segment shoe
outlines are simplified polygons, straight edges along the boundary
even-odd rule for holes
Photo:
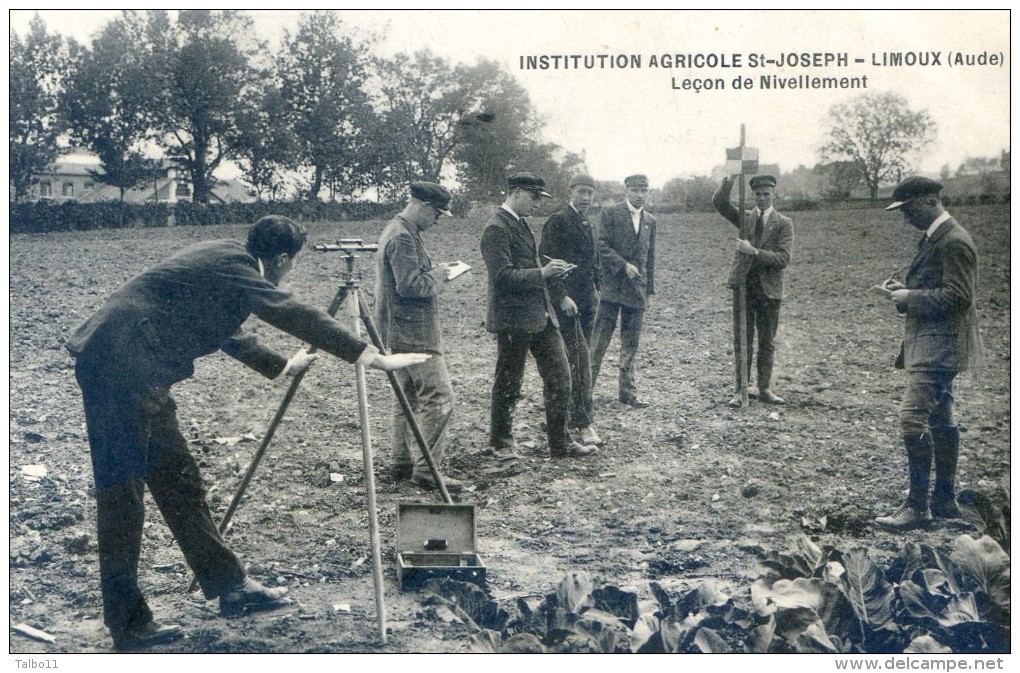
[[[411,477],[412,481],[418,486],[427,490],[439,490],[434,478],[431,474],[421,474]],[[450,477],[444,476],[443,483],[448,493],[458,493],[464,491],[465,487],[463,483]]]
[[[592,426],[590,425],[579,429],[579,435],[580,443],[584,445],[590,445],[597,446],[602,444],[602,441]]]
[[[181,626],[174,624],[161,624],[153,619],[140,626],[134,626],[123,629],[111,630],[114,646],[118,650],[132,650],[143,649],[155,645],[169,643],[179,639],[184,635]]]
[[[521,456],[511,447],[490,447],[485,451],[485,455],[493,456],[498,460],[507,462],[520,460]]]
[[[289,590],[285,587],[269,588],[264,586],[256,580],[246,576],[238,585],[220,595],[220,611],[225,614],[236,613],[245,608],[268,608],[277,607]]]
[[[740,391],[739,391],[727,402],[727,406],[733,408],[742,408],[743,404],[742,395]]]
[[[936,519],[955,519],[962,518],[963,514],[959,508],[955,498],[943,500],[937,500],[933,498],[931,503],[930,510],[932,517]]]
[[[619,398],[620,403],[636,408],[646,408],[651,406],[650,403],[644,401],[633,395],[623,396]]]
[[[572,440],[567,446],[561,449],[550,449],[551,456],[555,458],[576,457],[584,457],[595,453],[599,450],[594,445],[583,445]]]
[[[767,389],[759,390],[759,399],[763,402],[775,405],[782,405],[785,403],[784,399],[776,395]]]
[[[413,464],[395,464],[390,466],[389,471],[389,475],[392,480],[397,482],[411,479],[413,472]]]
[[[932,514],[927,506],[922,510],[907,504],[903,506],[892,515],[877,518],[873,521],[877,526],[891,530],[902,531],[910,530],[926,526],[932,522]]]

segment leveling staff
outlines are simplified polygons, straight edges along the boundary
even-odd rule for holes
[[[198,243],[131,279],[67,339],[67,347],[76,360],[75,374],[82,391],[96,490],[99,563],[105,622],[118,649],[134,649],[174,640],[182,635],[180,627],[156,622],[139,588],[137,572],[144,520],[143,490],[147,486],[207,598],[219,598],[221,613],[277,603],[288,589],[266,587],[247,576],[239,560],[224,543],[210,515],[198,467],[179,428],[170,386],[194,374],[194,359],[221,350],[268,378],[300,373],[316,356],[300,351],[289,360],[240,330],[251,313],[319,349],[351,362],[389,371],[425,361],[427,354],[382,355],[320,310],[300,302],[276,286],[295,264],[308,235],[302,226],[286,217],[272,216],[260,219],[249,232],[247,244],[226,240]]]

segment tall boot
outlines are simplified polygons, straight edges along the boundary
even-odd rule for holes
[[[931,502],[931,512],[934,518],[948,519],[957,518],[963,516],[956,502],[955,491],[955,482],[959,451],[959,429],[955,426],[936,426],[931,428],[934,452],[935,482]]]
[[[928,496],[933,449],[932,440],[930,433],[913,433],[903,435],[908,460],[909,476],[909,490],[907,499],[903,506],[892,515],[875,518],[875,524],[881,527],[901,531],[921,527],[931,522],[932,516],[928,506]]]

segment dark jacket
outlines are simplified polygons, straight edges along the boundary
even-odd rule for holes
[[[784,298],[783,270],[791,260],[794,238],[793,221],[774,209],[765,222],[761,243],[755,246],[760,252],[756,255],[746,255],[737,251],[734,255],[727,283],[730,288],[737,288],[751,270],[757,271],[764,294],[771,299],[780,300]],[[746,210],[741,224],[739,210],[728,200],[733,183],[727,180],[719,187],[714,196],[713,203],[718,212],[738,228],[739,237],[755,243],[756,212],[754,208]]]
[[[569,296],[581,312],[594,311],[599,301],[599,278],[593,229],[587,218],[568,204],[566,207],[550,216],[544,224],[538,254],[566,261],[577,266],[563,279],[550,279],[548,286],[553,305],[558,309],[564,296]]]
[[[974,244],[968,232],[951,217],[941,224],[934,233],[920,248],[907,273],[905,285],[910,290],[906,304],[903,347],[897,366],[903,366],[909,371],[944,370],[960,372],[979,365],[982,357],[975,302],[978,273],[978,259]]]
[[[296,301],[290,293],[273,285],[260,274],[257,260],[239,242],[222,240],[196,244],[138,275],[116,290],[99,310],[74,331],[65,345],[81,366],[109,370],[127,386],[168,385],[192,376],[196,358],[221,350],[270,379],[281,374],[288,359],[265,346],[239,328],[251,314],[308,343],[352,363],[356,361],[367,345],[324,312]]]
[[[489,220],[482,234],[481,249],[488,273],[488,302],[487,329],[493,332],[519,331],[537,333],[545,329],[546,321],[551,320],[558,327],[545,281],[542,276],[535,238],[529,226],[516,219],[501,207]]]
[[[413,225],[398,217],[389,222],[379,240],[376,281],[376,321],[383,343],[394,352],[428,352],[442,354],[443,350],[438,310],[438,296],[445,287],[443,279],[436,275],[445,271],[433,265],[419,233]]]
[[[656,224],[655,219],[642,208],[639,231],[635,233],[628,204],[624,201],[603,212],[598,230],[597,246],[601,281],[602,301],[616,303],[635,308],[644,308],[646,296],[654,294],[654,267]],[[638,278],[631,280],[624,269],[627,262],[636,266],[641,274]]]

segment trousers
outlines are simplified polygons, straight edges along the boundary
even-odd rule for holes
[[[769,389],[772,376],[775,348],[775,337],[778,329],[781,300],[772,299],[765,295],[760,283],[752,271],[746,282],[745,323],[746,364],[748,373],[752,368],[755,332],[758,336],[757,381],[759,390]],[[739,303],[737,299],[738,289],[734,288],[733,314],[735,326],[737,323]],[[739,353],[739,347],[736,328],[734,334],[734,354]],[[741,384],[738,371],[738,389]],[[739,362],[738,355],[734,360]]]
[[[617,303],[601,301],[595,318],[594,343],[591,348],[592,389],[595,387],[603,359],[612,339],[619,317],[620,327],[619,386],[620,400],[635,396],[637,391],[636,377],[637,371],[635,360],[639,344],[644,312],[644,308],[636,308]]]
[[[153,618],[138,583],[138,569],[144,522],[144,494],[146,485],[208,599],[221,595],[243,580],[246,574],[236,555],[226,546],[210,514],[199,469],[178,426],[175,403],[167,386],[128,386],[120,376],[78,363],[75,374],[82,392],[97,499],[97,534],[104,621],[111,631],[145,623]]]
[[[512,416],[521,392],[527,356],[529,352],[534,356],[539,374],[542,379],[549,448],[554,452],[566,449],[571,441],[567,428],[571,388],[570,370],[561,333],[549,319],[541,332],[497,332],[497,361],[491,400],[490,421],[490,445],[497,448],[513,448]]]
[[[582,428],[590,426],[594,417],[592,391],[592,378],[590,348],[593,333],[596,310],[593,306],[582,309],[573,316],[568,316],[560,311],[556,311],[570,368],[571,380],[571,395],[568,424],[572,428]]]
[[[449,374],[443,356],[434,352],[426,362],[395,371],[396,378],[408,401],[426,441],[433,442],[430,453],[438,468],[441,464],[444,456],[448,422],[453,412],[453,397]],[[414,476],[430,475],[428,465],[419,449],[411,427],[399,402],[394,394],[392,418],[392,462],[393,466],[412,465]]]

